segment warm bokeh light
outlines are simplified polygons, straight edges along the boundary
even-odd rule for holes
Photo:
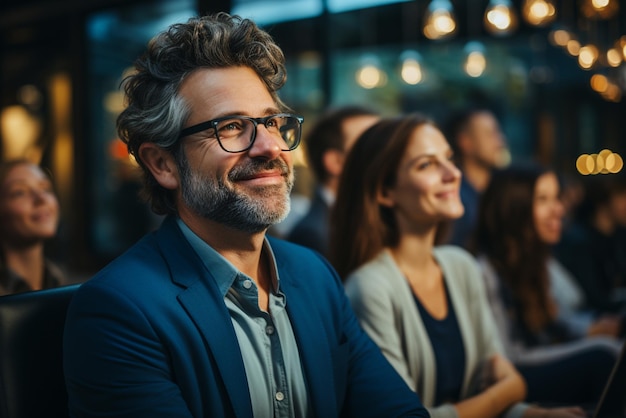
[[[606,52],[606,57],[608,65],[615,68],[620,66],[622,62],[622,51],[621,51],[617,48],[611,48]]]
[[[490,33],[497,36],[507,35],[514,31],[517,27],[518,21],[517,16],[509,0],[490,0],[489,4],[485,12],[484,19],[485,28]]]
[[[584,16],[588,18],[605,19],[609,19],[613,18],[619,9],[619,0],[583,0],[581,6],[581,10]]]
[[[530,24],[536,26],[544,26],[552,22],[556,17],[556,9],[552,0],[525,0],[522,9],[525,20]]]
[[[598,49],[595,45],[589,44],[580,48],[578,55],[578,62],[580,67],[584,69],[591,69],[598,59],[599,53]]]
[[[576,161],[576,170],[582,175],[613,174],[620,172],[623,168],[623,160],[620,155],[607,149],[604,149],[596,154],[583,154],[578,157]]]
[[[572,39],[570,34],[567,30],[563,29],[558,29],[550,32],[549,41],[554,45],[562,47],[566,47],[569,41]]]
[[[465,46],[464,50],[466,57],[463,67],[465,72],[471,77],[480,77],[484,72],[486,68],[487,62],[485,55],[485,48],[482,43],[475,41],[470,41]]]
[[[361,57],[361,66],[356,73],[356,82],[362,87],[366,89],[371,89],[384,86],[387,81],[387,76],[382,69],[379,58],[376,55],[368,54]]]
[[[448,37],[454,33],[456,29],[456,23],[451,2],[448,0],[432,0],[428,7],[427,12],[424,18],[424,25],[423,32],[426,37],[433,40],[440,39]]]
[[[581,46],[578,40],[574,39],[570,39],[567,43],[566,48],[568,53],[572,56],[578,56]]]
[[[610,167],[607,163],[608,168],[606,169],[611,173],[616,174],[614,173],[619,173],[623,168],[623,160],[622,158],[619,154],[613,153],[606,159],[608,163],[610,157],[611,161],[611,163]]]
[[[486,67],[486,60],[484,56],[480,51],[474,51],[469,53],[466,60],[464,65],[464,69],[467,74],[472,77],[480,77],[483,73]]]
[[[27,84],[19,88],[17,94],[18,100],[24,105],[31,109],[36,110],[40,108],[43,102],[43,97],[41,92],[36,86],[31,84]]]
[[[36,142],[42,130],[43,125],[41,120],[30,113],[24,106],[18,105],[14,105],[3,108],[0,113],[0,129],[2,140],[2,154],[3,158],[8,159],[27,157],[36,146]],[[31,160],[37,162],[39,160]]]
[[[400,74],[403,81],[408,84],[413,85],[419,84],[423,80],[423,75],[420,60],[421,62],[421,57],[419,53],[415,51],[405,51],[401,56],[401,67]]]
[[[591,77],[590,83],[593,90],[599,93],[603,93],[603,92],[607,91],[609,84],[607,77],[603,75],[599,74],[596,74]]]
[[[376,66],[372,65],[364,65],[357,73],[357,81],[362,88],[370,89],[376,87],[380,83],[381,79],[380,70]]]
[[[613,102],[620,102],[622,97],[622,92],[621,88],[617,85],[613,83],[609,83],[609,84],[606,91],[602,94],[602,96],[605,100]]]

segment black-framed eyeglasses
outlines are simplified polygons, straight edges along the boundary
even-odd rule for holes
[[[184,129],[180,132],[179,139],[200,132],[210,129],[209,136],[215,137],[223,150],[230,153],[237,153],[246,151],[252,147],[256,138],[258,124],[263,124],[268,131],[282,140],[281,151],[291,151],[299,145],[301,137],[301,125],[304,119],[300,116],[284,113],[264,117],[258,118],[237,115],[223,117],[200,123]]]

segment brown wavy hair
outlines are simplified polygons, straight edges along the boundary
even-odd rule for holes
[[[533,207],[535,188],[538,178],[551,171],[536,165],[523,165],[495,171],[481,201],[473,247],[475,251],[487,256],[500,278],[510,291],[513,305],[513,316],[526,331],[533,333],[541,330],[555,319],[556,308],[549,294],[549,282],[547,264],[550,253],[550,247],[540,239],[534,224]]]
[[[398,166],[406,150],[412,135],[417,128],[426,124],[435,124],[423,115],[416,113],[407,116],[384,119],[376,123],[361,135],[349,153],[341,175],[337,198],[331,213],[330,230],[330,250],[329,259],[344,280],[349,273],[375,256],[384,248],[397,245],[399,233],[392,209],[378,204],[378,197],[384,189],[395,185]]]

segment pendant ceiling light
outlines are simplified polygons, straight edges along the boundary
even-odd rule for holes
[[[457,25],[452,4],[449,0],[432,0],[429,5],[426,13],[424,17],[424,23],[423,32],[426,37],[433,40],[446,38],[452,36],[456,30]]]
[[[422,60],[421,56],[417,51],[413,50],[407,50],[402,53],[400,59],[401,64],[400,73],[402,80],[406,83],[412,85],[418,84],[422,81],[423,77],[422,67],[421,64]]]
[[[483,74],[486,68],[487,61],[485,55],[485,47],[481,42],[471,41],[466,44],[464,51],[466,57],[463,68],[467,75],[474,78],[479,77]]]
[[[581,10],[583,14],[586,18],[593,19],[610,19],[615,16],[619,9],[619,4],[618,0],[583,0],[581,6]]]
[[[534,26],[544,26],[555,20],[556,16],[556,9],[553,0],[524,0],[522,11],[524,19],[530,24]]]
[[[490,0],[484,15],[484,24],[487,31],[493,35],[498,36],[502,36],[507,35],[516,30],[518,23],[518,19],[510,0]]]

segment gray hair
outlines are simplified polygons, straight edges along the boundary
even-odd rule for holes
[[[149,43],[146,52],[135,62],[136,72],[126,78],[123,82],[128,107],[117,118],[118,134],[144,171],[144,188],[141,194],[157,214],[176,213],[174,197],[171,192],[159,185],[140,158],[138,152],[142,143],[151,142],[175,154],[179,152],[179,133],[190,114],[190,109],[178,92],[185,77],[199,68],[223,68],[241,66],[252,68],[262,80],[279,108],[287,109],[276,94],[286,81],[284,54],[268,33],[261,29],[253,21],[224,13],[192,18],[186,23],[174,24],[167,30],[154,37]]]

